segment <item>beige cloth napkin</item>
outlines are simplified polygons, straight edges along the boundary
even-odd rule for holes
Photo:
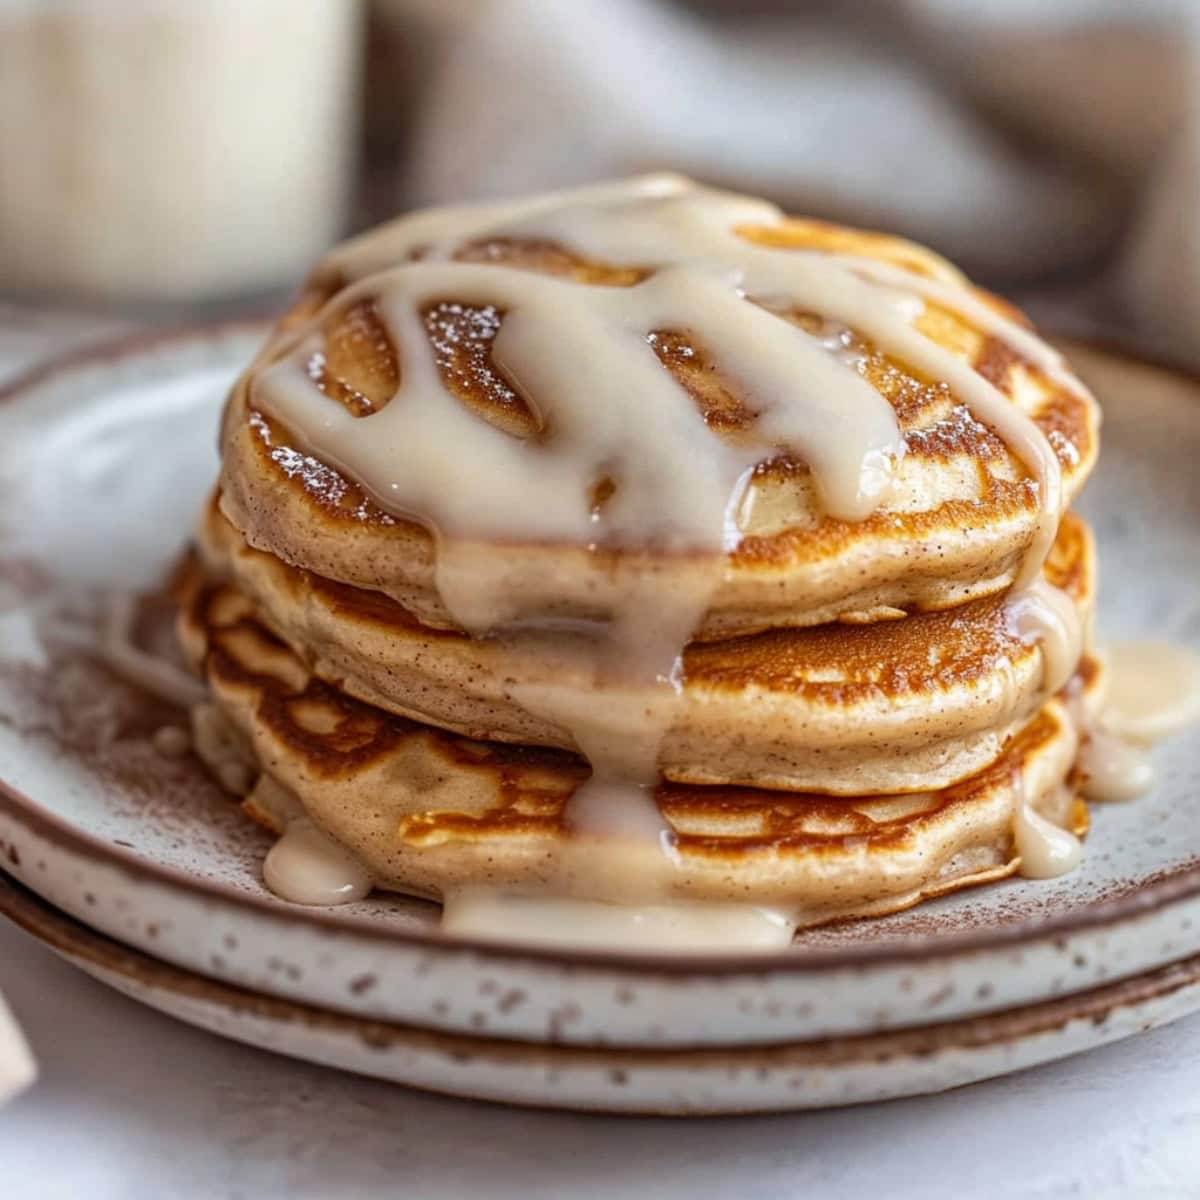
[[[930,244],[985,278],[1011,289],[1080,277],[1139,321],[1180,339],[1195,339],[1200,302],[1200,93],[1190,75],[1200,35],[1200,1],[1188,0],[898,0],[892,3],[744,5],[716,0],[690,8],[663,0],[489,0],[432,7],[427,0],[384,0],[436,42],[428,56],[402,198],[407,203],[501,194],[665,167],[769,196],[790,210],[898,230]]]
[[[31,1084],[36,1077],[37,1071],[36,1065],[26,1042],[1,993],[0,996],[0,1105],[4,1104]]]

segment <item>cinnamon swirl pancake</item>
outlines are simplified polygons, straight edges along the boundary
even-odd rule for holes
[[[1011,584],[1034,537],[1044,500],[1018,449],[971,402],[967,389],[984,387],[1041,431],[1057,461],[1063,507],[1078,493],[1098,457],[1098,410],[1086,392],[1008,304],[968,285],[951,265],[922,248],[892,237],[781,217],[763,203],[706,192],[671,177],[654,177],[606,189],[528,202],[531,214],[557,203],[546,224],[486,208],[409,216],[336,252],[316,272],[259,361],[264,368],[305,328],[305,367],[314,389],[350,418],[367,418],[386,409],[402,384],[402,366],[374,276],[432,254],[431,246],[467,230],[438,253],[474,279],[517,272],[623,298],[657,271],[663,248],[686,222],[726,220],[721,255],[736,264],[742,254],[784,271],[794,257],[841,265],[862,287],[836,314],[822,308],[819,280],[807,307],[767,291],[748,307],[800,331],[825,357],[883,398],[895,419],[895,457],[886,494],[859,510],[830,510],[809,462],[771,446],[757,460],[730,518],[736,528],[694,638],[709,639],[766,628],[891,618],[998,593]],[[399,512],[360,475],[316,454],[301,430],[267,402],[261,369],[247,373],[230,398],[223,435],[222,509],[251,545],[326,578],[389,595],[428,626],[454,627],[436,583],[435,537],[422,515]],[[471,303],[452,272],[419,308],[409,349],[465,411],[531,448],[529,471],[535,477],[546,430],[542,402],[496,358],[504,320],[502,298]],[[622,588],[596,569],[596,551],[552,530],[524,539],[509,530],[499,539],[508,604],[539,617],[604,617]],[[717,337],[698,328],[641,330],[653,367],[685,395],[714,439],[736,444],[762,415],[751,382],[719,359]],[[620,550],[662,578],[695,567],[686,553],[664,555],[635,545]],[[863,295],[896,310],[895,326],[919,337],[922,354],[872,325]],[[607,211],[617,232],[595,240],[568,227],[564,212],[582,224]],[[621,238],[637,207],[661,210],[646,240]],[[460,485],[473,469],[448,445],[447,487]],[[568,376],[585,366],[566,345],[556,348]],[[606,492],[603,477],[578,485]],[[674,258],[692,250],[683,236]]]
[[[566,928],[617,912],[688,904],[689,942],[779,943],[799,924],[893,910],[939,892],[1008,873],[1057,874],[1075,864],[1086,816],[1072,769],[1102,678],[1088,651],[1095,584],[1091,534],[1068,509],[1097,459],[1099,414],[1090,393],[1014,309],[974,287],[937,255],[894,238],[785,217],[769,204],[661,175],[518,200],[414,213],[331,252],[234,389],[224,412],[219,481],[182,580],[181,638],[212,693],[199,725],[211,758],[232,755],[250,812],[282,833],[265,877],[285,898],[336,901],[376,885],[444,900],[451,929],[480,932],[536,905]],[[735,905],[771,908],[770,920],[729,918]]]

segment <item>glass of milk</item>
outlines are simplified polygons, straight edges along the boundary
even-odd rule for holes
[[[357,162],[362,15],[359,0],[0,0],[0,294],[125,303],[165,300],[185,303],[244,295],[291,283],[344,230]]]

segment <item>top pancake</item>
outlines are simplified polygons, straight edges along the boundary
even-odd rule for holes
[[[1039,508],[1038,483],[995,433],[974,419],[949,386],[878,352],[851,328],[833,326],[811,313],[788,311],[777,315],[839,344],[895,411],[907,448],[887,502],[862,522],[835,521],[823,512],[807,465],[780,457],[758,468],[737,518],[743,538],[727,557],[722,579],[696,636],[706,640],[778,626],[807,626],[834,620],[870,621],[917,609],[942,609],[1001,591],[1010,583],[1034,534]],[[354,245],[319,271],[229,400],[223,432],[222,509],[251,545],[334,581],[387,593],[428,626],[453,626],[434,585],[434,541],[424,526],[383,511],[357,482],[308,454],[293,432],[255,407],[256,374],[291,348],[291,335],[342,290],[341,263],[353,260]],[[1046,433],[1060,463],[1066,500],[1083,485],[1097,454],[1098,413],[1086,393],[1059,384],[1007,346],[940,305],[927,301],[912,324],[990,381]],[[535,410],[492,359],[491,346],[505,318],[496,308],[447,296],[420,314],[443,384],[473,414],[518,438],[538,436]],[[328,401],[364,418],[388,405],[403,374],[367,281],[352,305],[333,304],[314,328],[321,343],[307,370]],[[519,611],[569,618],[607,616],[616,602],[608,576],[585,546],[514,539],[494,546],[504,565],[504,589]],[[682,330],[651,330],[648,337],[661,363],[689,393],[714,435],[735,440],[755,417],[755,398],[716,371],[704,348]],[[935,255],[898,239],[793,219],[774,226],[738,230],[750,244],[860,256],[897,266],[917,277],[961,283],[958,273]],[[587,260],[544,242],[493,240],[460,248],[455,257],[570,278],[583,287],[628,288],[646,273]],[[649,556],[665,587],[701,567],[684,555],[642,551],[604,552]],[[987,304],[1013,315],[1000,301],[975,291]]]

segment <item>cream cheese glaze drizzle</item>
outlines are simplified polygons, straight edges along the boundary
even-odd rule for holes
[[[372,879],[353,855],[319,829],[308,818],[300,816],[290,821],[281,837],[268,853],[263,865],[264,881],[275,894],[294,903],[313,906],[329,906],[347,903],[364,898],[372,888]]]
[[[1065,505],[1059,459],[1037,425],[965,360],[923,335],[911,322],[926,300],[956,310],[1039,369],[1076,387],[1051,349],[958,283],[847,255],[768,247],[739,236],[739,227],[778,225],[783,214],[765,202],[699,187],[676,176],[654,176],[514,202],[428,211],[404,218],[331,254],[324,270],[345,286],[308,325],[268,352],[252,380],[251,402],[284,423],[305,450],[357,480],[385,510],[426,523],[437,541],[436,583],[447,610],[477,636],[500,629],[520,615],[506,597],[504,556],[491,547],[505,541],[556,541],[597,551],[597,569],[616,573],[623,598],[586,646],[594,692],[514,685],[521,702],[567,727],[594,772],[570,803],[567,820],[581,835],[661,842],[664,879],[669,879],[670,837],[653,801],[658,747],[675,714],[680,653],[704,614],[738,536],[736,512],[754,465],[787,451],[809,464],[825,511],[844,520],[862,520],[884,502],[904,441],[890,406],[832,346],[772,312],[799,308],[850,328],[926,377],[945,382],[978,421],[993,428],[1029,472],[1040,497],[1036,530],[1013,589],[1013,616],[1022,634],[1044,645],[1047,692],[1060,685],[1078,658],[1080,635],[1075,607],[1041,577]],[[515,439],[468,412],[442,384],[421,320],[422,307],[447,300],[496,306],[505,315],[492,349],[497,365],[534,412],[542,432],[532,440]],[[326,321],[367,297],[375,302],[402,364],[400,389],[384,409],[359,419],[323,396],[307,369]],[[658,329],[685,329],[752,401],[758,417],[735,443],[716,436],[646,341]],[[551,243],[586,259],[647,272],[628,287],[591,286],[508,266],[451,261],[463,247],[499,239]],[[654,555],[683,555],[696,566],[669,587],[653,571]],[[648,707],[627,702],[628,683],[657,680],[658,696]],[[595,486],[604,479],[616,485],[606,503],[594,505]],[[661,879],[648,886],[645,901],[664,895]]]
[[[1155,775],[1150,746],[1200,719],[1200,656],[1182,646],[1150,642],[1116,642],[1109,646],[1105,655],[1108,677],[1105,700],[1093,720],[1080,711],[1075,719],[1084,736],[1077,762],[1083,793],[1090,799],[1102,802],[1117,802],[1132,799],[1146,792],[1154,783]]]
[[[1184,647],[1153,643],[1114,643],[1106,653],[1107,675],[1104,699],[1096,713],[1089,712],[1080,679],[1071,680],[1064,693],[1080,743],[1075,762],[1079,788],[1087,799],[1099,802],[1120,802],[1133,799],[1151,789],[1156,777],[1150,752],[1151,744],[1180,730],[1200,718],[1200,658]],[[1063,873],[1077,865],[1081,854],[1078,839],[1043,819],[1022,797],[1013,834],[1024,876],[1043,879]]]
[[[1057,877],[1074,869],[1081,861],[1082,847],[1079,839],[1071,832],[1056,825],[1036,811],[1026,794],[1022,779],[1019,773],[1014,777],[1018,795],[1014,825],[1014,843],[1020,862],[1020,874],[1026,878],[1041,879]]]
[[[770,950],[788,946],[794,934],[796,921],[790,914],[769,907],[731,903],[681,903],[662,905],[615,904],[565,898],[525,897],[500,894],[485,888],[466,889],[446,898],[442,925],[446,932],[468,936],[575,946],[614,946],[685,950]]]
[[[1180,645],[1142,641],[1116,641],[1108,646],[1104,655],[1110,676],[1103,709],[1103,726],[1112,734],[1139,744],[1150,744],[1178,732],[1200,719],[1200,654]]]

